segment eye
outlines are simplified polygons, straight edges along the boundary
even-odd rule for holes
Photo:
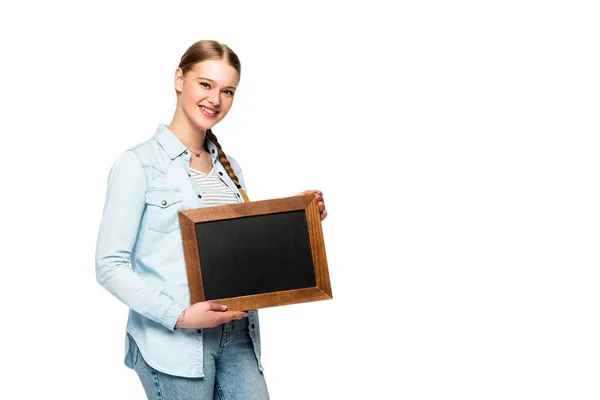
[[[210,85],[208,83],[204,82],[200,82],[200,85],[206,85],[203,87],[210,88]]]
[[[230,90],[224,90],[224,93],[229,96],[233,96],[234,94],[234,92]]]

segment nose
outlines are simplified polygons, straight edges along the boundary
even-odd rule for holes
[[[213,90],[210,94],[208,100],[211,104],[215,106],[219,106],[220,104],[220,98],[219,91]]]

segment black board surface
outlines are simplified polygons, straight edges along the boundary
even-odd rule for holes
[[[305,211],[297,210],[257,216],[250,216],[214,221],[195,223],[196,237],[198,246],[205,299],[210,300],[312,287],[316,286],[316,282]]]

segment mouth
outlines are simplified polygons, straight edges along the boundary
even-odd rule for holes
[[[214,108],[207,107],[202,105],[199,105],[199,107],[201,111],[203,114],[204,115],[209,118],[216,118],[220,111]]]

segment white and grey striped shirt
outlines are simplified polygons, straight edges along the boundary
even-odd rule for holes
[[[205,173],[190,167],[189,169],[191,178],[197,183],[204,202],[205,207],[212,206],[236,203],[238,203],[238,199],[235,193],[221,180],[213,167],[209,173]]]

